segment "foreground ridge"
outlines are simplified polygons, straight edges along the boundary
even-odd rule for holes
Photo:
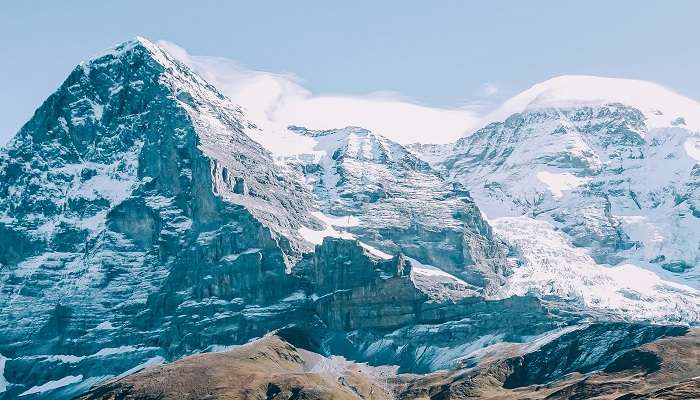
[[[353,363],[341,357],[327,357],[294,346],[279,336],[269,336],[238,348],[220,353],[193,356],[162,367],[153,367],[137,374],[101,385],[80,398],[84,400],[111,399],[136,399],[215,398],[244,399],[253,396],[262,398],[405,399],[429,398],[454,399],[554,399],[615,398],[636,399],[649,398],[682,399],[694,397],[700,390],[698,358],[700,346],[700,334],[696,331],[677,330],[679,336],[659,339],[624,352],[609,360],[601,371],[590,373],[585,368],[568,376],[554,375],[555,380],[543,385],[540,379],[559,368],[547,353],[570,345],[565,336],[540,349],[510,358],[490,359],[471,369],[439,372],[421,376],[397,374],[393,368]],[[569,352],[571,359],[584,356]]]

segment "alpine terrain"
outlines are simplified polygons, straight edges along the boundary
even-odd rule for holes
[[[519,94],[484,119],[483,127],[450,144],[399,143],[359,126],[323,130],[290,125],[284,132],[265,128],[182,61],[148,39],[135,38],[79,64],[0,153],[0,399],[246,399],[699,398],[700,250],[700,104],[647,82],[579,76],[556,77]],[[294,140],[293,150],[277,145],[281,135]]]

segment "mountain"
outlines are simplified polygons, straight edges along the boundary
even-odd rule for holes
[[[78,66],[3,151],[0,163],[0,261],[2,335],[0,341],[10,393],[19,394],[37,383],[81,376],[79,385],[89,385],[101,376],[119,374],[135,366],[216,344],[226,330],[237,332],[231,338],[261,335],[269,329],[255,321],[256,301],[271,293],[270,303],[286,297],[275,283],[311,246],[295,234],[301,225],[319,226],[309,215],[307,193],[272,162],[268,152],[241,132],[246,123],[237,107],[188,69],[148,41],[138,38]],[[244,275],[241,268],[252,268],[250,282],[236,280],[213,288],[226,272]],[[296,317],[282,304],[277,311],[281,319]],[[215,290],[227,300],[211,301],[209,293]],[[236,296],[242,290],[250,303]]]
[[[559,379],[569,373],[599,371],[625,351],[665,336],[678,336],[699,320],[700,296],[693,286],[695,179],[689,127],[653,128],[670,135],[668,141],[646,126],[643,112],[623,104],[525,110],[448,146],[403,146],[358,126],[321,131],[292,127],[282,133],[259,128],[242,110],[178,59],[146,39],[136,38],[79,64],[0,153],[0,393],[3,398],[73,398],[110,379],[120,379],[140,370],[195,354],[231,349],[273,333],[325,359],[337,357],[402,374],[424,374],[473,368],[486,359],[507,360],[511,350],[549,349],[536,364],[557,365],[535,371],[527,384]],[[659,182],[673,182],[675,193],[650,185],[642,192],[645,159],[666,160],[660,149],[674,150],[673,179],[659,172]],[[620,215],[685,239],[685,243],[659,239],[655,230],[626,231]],[[279,366],[281,376],[300,366],[297,351],[280,342],[271,346],[290,362]],[[572,347],[582,355],[558,364],[560,350]],[[348,394],[346,386],[331,384],[312,374],[319,386]],[[647,249],[658,261],[640,262]],[[646,233],[656,247],[635,236]]]
[[[535,85],[513,97],[482,119],[482,125],[502,121],[514,114],[551,108],[574,108],[586,106],[599,106],[607,104],[624,104],[641,112],[645,118],[645,125],[649,128],[664,128],[681,125],[686,126],[693,131],[700,131],[699,103],[654,83],[637,80],[579,75],[562,75]]]
[[[281,162],[249,136],[260,133],[237,106],[175,58],[147,40],[139,38],[120,45],[78,66],[0,154],[0,327],[3,397],[70,397],[103,380],[194,353],[242,344],[276,329],[292,329],[330,354],[344,354],[356,360],[383,363],[400,358],[405,371],[426,371],[450,365],[476,342],[521,341],[579,320],[550,314],[538,298],[523,296],[485,301],[483,295],[500,286],[508,270],[503,244],[495,240],[469,195],[442,180],[428,165],[385,139],[372,138],[377,153],[365,159],[341,140],[341,151],[320,161],[325,166],[337,162],[333,170],[323,171],[325,179],[338,179],[337,190],[324,200],[319,186],[311,183],[317,165]],[[501,322],[466,323],[477,315],[520,315]],[[401,186],[415,177],[436,193],[423,194]],[[377,185],[366,191],[362,180],[393,182],[385,193]],[[332,226],[358,220],[351,233],[341,234]],[[369,175],[361,176],[353,168],[374,167]],[[397,197],[420,195],[421,203]],[[373,219],[386,216],[385,229]],[[357,216],[345,215],[356,208],[364,211]],[[449,218],[450,224],[438,224],[437,218]],[[400,215],[391,209],[403,203]],[[425,242],[423,251],[414,240]]]
[[[692,119],[700,112],[700,104],[648,83],[633,81],[575,76],[557,78],[535,86],[507,102],[495,115],[516,111],[504,120],[492,123],[451,145],[443,146],[409,146],[451,180],[464,185],[486,216],[496,235],[519,251],[522,268],[517,268],[505,291],[509,294],[533,292],[577,299],[588,307],[606,312],[616,309],[636,309],[637,315],[654,316],[671,321],[698,319],[698,278],[696,266],[700,259],[699,162],[695,149],[700,143],[700,134]]]
[[[426,163],[399,144],[373,132],[355,127],[324,131],[312,131],[292,126],[291,131],[312,141],[308,149],[285,159],[285,163],[296,166],[303,174],[305,182],[315,195],[321,211],[335,224],[368,244],[391,254],[401,253],[416,260],[423,265],[437,266],[431,270],[439,270],[456,275],[452,278],[463,295],[496,291],[511,271],[505,256],[507,249],[500,243],[494,241],[490,226],[485,223],[469,194],[458,185],[446,181]],[[422,273],[426,268],[417,268],[414,262],[413,274]]]

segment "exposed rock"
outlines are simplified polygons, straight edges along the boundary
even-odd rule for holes
[[[354,240],[327,240],[315,248],[299,232],[322,229],[324,223],[315,216],[315,197],[290,169],[275,162],[269,153],[244,133],[249,125],[239,108],[177,60],[143,38],[119,46],[75,68],[63,85],[45,102],[0,155],[0,283],[0,353],[5,360],[6,398],[40,396],[46,387],[61,386],[52,396],[60,398],[77,394],[96,382],[149,365],[248,341],[282,327],[294,327],[327,351],[354,356],[354,360],[386,363],[398,356],[406,359],[404,370],[427,371],[449,366],[484,341],[520,341],[575,320],[550,315],[536,298],[519,298],[483,303],[479,293],[490,284],[465,284],[470,299],[434,295],[444,286],[455,293],[454,278],[432,283],[414,278],[414,263],[399,253],[404,251],[422,259],[438,260],[443,244],[453,272],[500,282],[503,253],[466,193],[450,190],[426,164],[394,145],[382,158],[389,162],[394,153],[403,154],[385,195],[401,189],[398,180],[407,171],[441,190],[413,206],[407,196],[401,218],[422,216],[417,236],[391,234],[392,223],[381,234],[382,248],[397,251],[387,259],[375,257],[377,250]],[[524,317],[511,321],[467,321],[479,314],[501,313],[512,304],[519,304]],[[371,203],[388,213],[396,202],[380,195]],[[431,239],[423,255],[413,238]],[[450,219],[449,229],[440,228],[445,211]],[[433,208],[441,210],[439,215],[420,214]],[[374,221],[375,232],[380,233],[380,221]],[[437,360],[434,354],[451,350]],[[347,183],[357,177],[348,172]],[[378,217],[379,211],[364,215]]]
[[[290,127],[291,131],[314,140],[314,147],[307,152],[287,158],[286,162],[299,167],[312,187],[323,211],[334,217],[350,216],[358,221],[343,227],[363,241],[392,254],[402,253],[425,264],[435,266],[464,280],[479,292],[490,293],[496,290],[511,272],[511,266],[506,259],[507,248],[493,237],[490,226],[485,222],[469,193],[459,185],[445,181],[436,170],[402,146],[380,135],[358,127],[321,131],[307,130],[300,127]]]

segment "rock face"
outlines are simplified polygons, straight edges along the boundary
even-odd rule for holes
[[[234,342],[265,334],[271,327],[257,322],[256,310],[283,299],[296,283],[284,273],[311,247],[295,234],[302,222],[314,226],[307,208],[309,198],[299,185],[276,167],[266,151],[242,133],[242,115],[222,95],[150,42],[136,39],[76,68],[57,92],[48,99],[2,153],[0,164],[0,225],[4,234],[0,238],[2,297],[0,353],[7,357],[4,376],[12,385],[9,393],[18,394],[35,384],[58,380],[66,375],[90,377],[120,373],[149,360],[168,359],[218,343],[219,334]],[[280,317],[273,326],[295,317],[284,302],[275,311]],[[105,364],[95,371],[95,363]]]
[[[290,127],[291,131],[313,142],[307,151],[286,159],[287,163],[298,166],[317,198],[322,211],[336,219],[341,227],[371,245],[393,254],[402,253],[425,264],[435,266],[460,278],[470,285],[469,289],[483,294],[495,292],[512,270],[506,259],[507,248],[493,237],[490,226],[485,222],[469,194],[461,185],[447,182],[433,168],[402,146],[380,135],[358,127],[321,131],[308,130],[300,127]]]
[[[226,352],[188,357],[173,364],[152,368],[128,377],[111,381],[92,390],[80,399],[142,399],[219,398],[238,399],[257,398],[356,399],[526,399],[621,399],[650,398],[683,399],[696,398],[700,393],[696,377],[700,370],[697,361],[699,345],[697,332],[689,332],[684,328],[660,328],[619,325],[615,327],[595,326],[582,329],[578,337],[573,332],[563,335],[542,348],[516,357],[492,360],[469,370],[445,371],[422,376],[396,374],[394,370],[351,363],[340,357],[327,358],[295,347],[277,336],[271,336]],[[533,384],[534,373],[550,373],[548,385]],[[583,376],[577,373],[562,377],[565,372],[581,372],[606,365],[604,371]],[[546,353],[557,347],[564,355],[555,366],[551,356]],[[646,345],[635,347],[641,340],[654,340]],[[563,364],[576,359],[578,367]],[[633,346],[631,350],[621,351],[625,346]],[[602,351],[592,351],[586,344]]]

